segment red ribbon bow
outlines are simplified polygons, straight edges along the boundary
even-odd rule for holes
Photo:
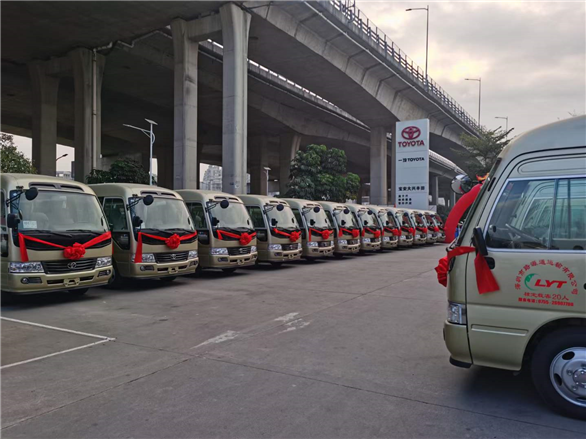
[[[403,227],[405,226],[401,227],[401,230],[410,234],[413,235],[415,234],[415,229],[411,227]]]
[[[169,237],[162,237],[141,232],[138,232],[138,237],[136,253],[135,258],[135,263],[142,263],[142,250],[143,244],[142,237],[145,236],[149,238],[161,241],[164,241],[166,246],[171,249],[177,249],[181,243],[181,242],[192,238],[197,236],[197,232],[182,236],[175,234]]]
[[[417,227],[417,231],[418,230],[426,234],[428,232],[428,228],[426,227]]]
[[[395,228],[387,227],[385,225],[384,230],[389,232],[394,236],[399,236],[401,235],[401,231],[399,229]]]
[[[500,288],[495,278],[486,261],[485,257],[478,253],[477,254],[474,261],[476,276],[476,281],[479,294],[483,294],[491,292],[498,291]],[[447,288],[448,271],[449,263],[451,259],[460,255],[470,253],[476,251],[475,247],[461,246],[449,251],[447,255],[438,261],[438,266],[434,269],[437,273],[438,282]]]
[[[280,232],[277,228],[273,228],[274,233],[282,235],[288,237],[291,242],[295,242],[298,241],[301,236],[301,232],[297,231],[293,231],[289,233],[281,231]]]
[[[354,238],[355,238],[359,237],[360,233],[359,230],[355,229],[349,230],[351,229],[341,228],[339,230],[344,233],[346,233],[350,235]]]
[[[432,226],[432,230],[435,232],[439,232],[440,230],[441,229],[437,226],[434,226],[433,228]]]
[[[240,233],[242,234],[237,234],[225,231],[219,230],[217,230],[219,240],[223,240],[223,236],[225,236],[239,239],[239,243],[244,246],[249,244],[256,235],[256,232],[250,234],[246,232]]]
[[[311,241],[312,236],[312,232],[314,232],[321,235],[324,240],[327,240],[332,232],[331,230],[327,230],[321,231],[311,228],[309,230],[309,241]]]
[[[71,246],[64,246],[56,244],[26,235],[18,233],[19,244],[22,262],[29,262],[25,241],[27,240],[43,244],[62,249],[65,258],[73,260],[81,259],[85,254],[85,249],[111,238],[111,232],[107,232],[98,236],[83,244],[75,243]]]
[[[376,238],[380,237],[381,233],[381,231],[379,230],[373,230],[369,228],[364,228],[362,234],[362,236],[364,236],[366,231],[367,231],[375,236],[373,237]]]

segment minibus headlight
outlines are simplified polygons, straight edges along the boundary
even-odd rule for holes
[[[371,242],[371,238],[367,238],[365,237],[363,238],[362,238],[364,243],[369,243]]]
[[[256,253],[257,251],[257,247],[255,246],[251,246],[251,253]]]
[[[345,239],[339,239],[338,242],[339,245],[347,245],[348,243],[349,242]]]
[[[108,266],[112,265],[112,258],[110,257],[99,257],[101,258],[97,258],[97,260],[95,268],[99,268]]]
[[[213,255],[228,255],[228,249],[226,248],[212,248],[210,252],[212,256]]]
[[[9,273],[42,273],[44,272],[42,264],[39,262],[10,262],[9,265]]]
[[[400,237],[401,242],[402,241],[406,240],[406,236],[402,235]]]
[[[318,247],[318,242],[312,241],[308,241],[307,244],[308,247]]]
[[[156,262],[154,254],[143,253],[142,256],[142,263],[154,263]],[[135,260],[135,255],[133,255],[132,260],[133,263]]]
[[[383,236],[383,241],[390,241],[390,237],[386,236]]]
[[[447,320],[449,323],[465,325],[467,323],[466,312],[466,305],[453,302],[448,302],[447,315]]]
[[[188,259],[194,259],[198,258],[198,251],[194,250],[190,250],[188,254]]]
[[[278,251],[282,250],[282,245],[280,244],[269,244],[268,249],[269,250],[276,251],[274,250]]]

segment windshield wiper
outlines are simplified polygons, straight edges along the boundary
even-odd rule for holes
[[[67,232],[79,232],[95,234],[101,234],[105,232],[91,230],[87,229],[68,229]]]
[[[192,233],[194,231],[189,229],[183,228],[166,228],[168,229],[164,229],[164,231],[180,231],[188,233]]]
[[[62,233],[54,231],[41,229],[31,229],[33,230],[28,230],[26,231],[30,232],[47,233],[65,237],[72,238],[72,235],[66,233]]]

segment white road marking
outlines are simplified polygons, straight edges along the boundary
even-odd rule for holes
[[[0,319],[3,320],[32,326],[69,333],[84,336],[101,339],[105,341],[112,341],[116,339],[104,336],[98,335],[72,330],[56,327],[46,325],[37,323],[19,320],[0,316]]]
[[[210,344],[216,344],[236,338],[239,334],[239,333],[235,331],[229,330],[229,331],[207,340],[192,348],[190,349],[193,349]]]
[[[94,346],[100,344],[108,342],[115,339],[103,339],[96,342],[81,346],[61,351],[42,356],[14,363],[7,365],[1,366],[0,369],[1,370],[20,365],[44,359],[58,355],[78,350]]]
[[[290,313],[280,317],[279,317],[273,320],[275,321],[286,322],[288,322],[295,319],[299,314],[298,312],[293,312],[295,313]]]
[[[278,333],[279,334],[286,332],[293,331],[297,329],[301,329],[308,326],[311,322],[307,322],[302,319],[297,319],[297,320],[290,322],[285,325],[286,327],[287,328],[283,330]]]

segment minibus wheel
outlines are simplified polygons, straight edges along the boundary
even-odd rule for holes
[[[73,295],[74,296],[80,296],[84,295],[88,292],[89,288],[80,288],[82,289],[68,290],[69,294]]]
[[[177,276],[168,276],[160,278],[160,281],[167,282],[171,282],[176,280],[177,278]]]
[[[532,357],[531,366],[532,379],[537,390],[544,400],[556,410],[568,416],[580,419],[586,420],[586,327],[567,327],[553,332],[544,337],[536,347]]]
[[[236,268],[226,268],[222,269],[223,272],[227,274],[231,274],[235,272],[236,270]]]
[[[115,261],[114,263],[112,275],[107,285],[107,288],[113,289],[117,289],[121,288],[125,285],[126,281],[126,279],[120,275],[116,267]]]

